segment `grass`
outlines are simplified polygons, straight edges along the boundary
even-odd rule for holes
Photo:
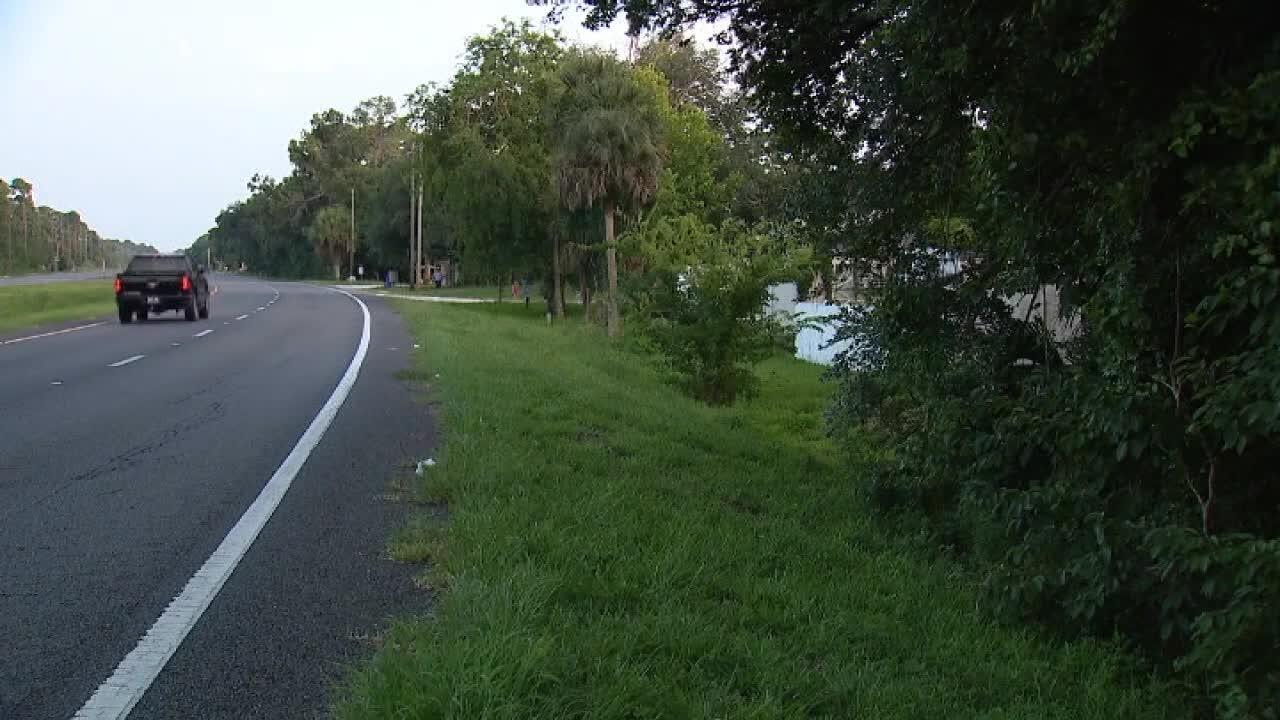
[[[430,286],[421,288],[417,290],[411,290],[406,286],[397,286],[395,291],[404,294],[449,297],[459,297],[474,298],[492,301],[497,300],[499,293],[497,286],[470,286],[435,288]],[[566,305],[573,305],[578,303],[576,292],[571,285],[566,285],[565,293]],[[532,303],[545,308],[545,302],[540,288],[533,288]],[[509,285],[503,285],[501,295],[503,303],[513,302]],[[523,303],[523,298],[513,300],[518,303]]]
[[[392,291],[399,294],[447,297],[459,297],[483,299],[492,301],[497,299],[498,291],[496,287],[490,286],[486,287],[482,286],[478,287],[471,286],[435,288],[431,286],[421,288],[413,291],[406,286],[398,286]],[[509,288],[504,288],[503,302],[511,301]]]
[[[115,305],[110,280],[93,280],[91,281],[57,282],[32,285],[0,286],[0,332],[47,324],[74,320],[98,318],[113,313]]]
[[[334,708],[337,718],[877,718],[1165,718],[1184,714],[1159,687],[1112,647],[1092,642],[1060,644],[1029,631],[991,624],[976,612],[973,581],[956,568],[885,534],[836,457],[820,426],[828,392],[817,368],[783,357],[763,364],[763,397],[730,409],[708,409],[675,392],[650,360],[606,341],[579,322],[551,327],[517,307],[399,304],[421,348],[411,375],[440,403],[445,441],[420,488],[421,496],[448,500],[449,525],[430,512],[399,532],[390,545],[394,557],[432,563],[422,586],[441,593],[433,615],[396,622],[370,664],[354,673]]]

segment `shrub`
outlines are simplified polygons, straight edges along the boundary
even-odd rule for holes
[[[709,404],[730,405],[739,397],[751,397],[757,392],[758,382],[752,367],[770,354],[786,331],[783,321],[764,313],[770,286],[793,275],[811,260],[810,250],[794,240],[787,228],[778,226],[749,227],[732,220],[713,228],[690,216],[661,219],[639,226],[629,240],[639,246],[648,268],[633,290],[633,313],[645,337],[677,371],[691,394]]]

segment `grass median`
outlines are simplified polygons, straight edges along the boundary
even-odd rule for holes
[[[399,304],[421,348],[411,374],[440,404],[445,443],[420,489],[423,497],[449,503],[449,525],[427,512],[393,539],[392,555],[425,562],[423,584],[441,593],[433,615],[395,623],[372,662],[354,674],[335,707],[337,718],[877,718],[1166,718],[1181,714],[1160,688],[1111,647],[1090,642],[1063,644],[980,618],[971,577],[883,533],[823,434],[821,416],[829,394],[816,367],[781,357],[765,363],[763,397],[731,409],[707,409],[673,390],[650,359],[613,344],[578,323],[552,326],[524,307]]]
[[[92,280],[88,281],[73,281],[26,285],[0,286],[0,332],[67,321],[95,319],[111,315],[115,308],[111,280]]]

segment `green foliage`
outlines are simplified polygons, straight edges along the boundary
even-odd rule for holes
[[[213,254],[215,263],[273,274],[312,276],[333,270],[333,249],[307,232],[324,207],[348,205],[354,190],[357,246],[355,263],[379,273],[397,267],[406,278],[413,186],[423,189],[422,227],[427,262],[448,259],[453,270],[466,269],[450,281],[507,284],[514,277],[542,278],[553,310],[559,305],[553,289],[570,273],[587,301],[610,278],[636,270],[636,259],[618,258],[609,227],[624,228],[648,218],[694,215],[716,225],[744,206],[753,222],[762,219],[760,158],[770,154],[760,143],[748,143],[746,103],[719,66],[716,52],[679,38],[646,42],[636,68],[607,53],[567,48],[560,34],[535,28],[531,22],[504,20],[487,32],[467,39],[459,69],[447,83],[419,85],[408,97],[400,114],[390,98],[373,97],[346,114],[332,109],[314,115],[307,130],[288,144],[293,171],[282,180],[256,176],[249,183],[250,196],[219,214],[216,226],[188,249],[194,255]],[[737,190],[746,184],[753,188],[740,202]]]
[[[677,109],[692,108],[701,112],[722,137],[734,137],[740,132],[745,113],[740,98],[728,85],[729,76],[720,65],[719,54],[715,48],[702,48],[689,36],[679,33],[668,36],[654,36],[638,48],[635,58],[636,67],[650,68],[662,75],[669,90],[671,105]]]
[[[963,573],[880,529],[857,489],[841,479],[841,461],[824,435],[821,414],[831,389],[812,365],[780,356],[764,362],[759,400],[729,408],[710,408],[668,387],[651,360],[614,343],[602,347],[593,327],[548,325],[512,306],[444,307],[405,301],[401,309],[423,351],[416,354],[411,377],[432,385],[447,431],[423,492],[448,499],[450,522],[442,554],[430,515],[391,542],[395,552],[432,561],[432,584],[447,587],[429,615],[393,625],[373,662],[356,672],[333,713],[340,720],[400,717],[517,719],[774,718],[1041,718],[1093,720],[1188,717],[1179,697],[1128,666],[1120,653],[1097,642],[1058,643],[975,617],[975,591]]]
[[[652,203],[661,182],[667,151],[667,125],[662,121],[663,95],[613,55],[595,51],[576,51],[565,58],[557,67],[548,101],[549,127],[553,133],[553,164],[560,202],[566,210],[602,209],[604,222],[603,242],[606,254],[608,291],[608,326],[610,337],[622,334],[618,298],[618,270],[614,228],[618,212],[635,212]]]
[[[765,118],[808,164],[800,174],[814,182],[805,223],[827,248],[886,271],[889,282],[870,313],[850,314],[847,335],[868,340],[836,369],[842,388],[832,414],[838,437],[872,432],[887,446],[882,454],[851,453],[873,466],[873,492],[883,500],[925,510],[942,545],[965,551],[988,572],[986,606],[1007,616],[1040,620],[1065,633],[1121,634],[1203,694],[1203,711],[1221,717],[1275,717],[1278,659],[1274,626],[1261,608],[1276,597],[1275,546],[1280,522],[1280,286],[1275,229],[1280,217],[1280,16],[1249,3],[1134,3],[1118,0],[978,4],[959,9],[944,0],[823,2],[804,4],[589,0],[597,24],[626,11],[633,25],[671,27],[695,19],[721,19],[735,41],[731,59]],[[1064,299],[1062,318],[1012,317],[1003,300],[1050,287]],[[955,277],[928,271],[931,249],[964,249],[972,261]]]
[[[667,151],[659,102],[650,88],[642,85],[628,67],[612,55],[596,52],[575,52],[559,64],[550,100],[550,126],[555,134],[554,162],[561,202],[568,209],[596,207],[632,209],[647,205],[656,194]]]
[[[1206,690],[1215,698],[1217,714],[1223,717],[1250,717],[1274,718],[1280,716],[1280,671],[1271,659],[1280,641],[1280,616],[1274,611],[1280,604],[1280,540],[1262,540],[1253,535],[1231,534],[1210,537],[1188,530],[1164,529],[1153,534],[1149,541],[1162,585],[1174,589],[1158,599],[1162,613],[1161,636],[1167,638],[1186,638],[1187,650],[1177,659],[1178,670],[1206,685]]]
[[[338,206],[328,206],[318,212],[307,230],[307,236],[311,241],[318,255],[325,259],[333,269],[335,280],[341,279],[341,263],[351,239],[348,213]]]
[[[662,122],[665,152],[662,174],[659,180],[652,207],[645,216],[649,218],[694,215],[708,222],[718,222],[725,217],[735,190],[734,184],[718,176],[724,160],[724,138],[714,130],[706,114],[691,104],[673,106],[668,95],[668,81],[655,71],[642,67],[635,72],[637,81],[652,94]]]
[[[330,207],[344,208],[350,213],[353,194],[356,207],[357,264],[364,264],[369,272],[399,266],[407,246],[408,225],[405,144],[409,137],[406,122],[397,116],[394,102],[380,95],[362,102],[348,115],[332,109],[312,115],[309,128],[287,146],[294,172],[281,180],[255,174],[248,183],[249,197],[222,210],[204,240],[215,262],[235,269],[243,265],[252,272],[297,277],[313,277],[324,274],[341,276],[349,256],[335,252],[334,239],[318,244],[310,231],[321,212]],[[345,236],[350,243],[350,219]]]
[[[4,191],[0,199],[0,275],[82,269],[120,268],[135,254],[157,252],[153,248],[128,241],[103,238],[84,221],[76,211],[63,212],[44,206],[35,206],[35,186],[21,178],[14,178],[9,184],[0,179],[0,190]]]
[[[647,337],[683,377],[689,391],[697,398],[714,405],[730,405],[739,397],[754,397],[759,391],[759,380],[752,367],[773,353],[781,321],[764,313],[771,285],[794,276],[812,260],[809,248],[796,241],[786,227],[748,227],[737,221],[727,221],[719,227],[709,227],[693,216],[653,220],[637,228],[628,240],[637,245],[649,268],[638,291],[636,313]]]
[[[427,179],[428,233],[444,231],[455,253],[477,276],[537,271],[550,264],[552,230],[559,209],[550,176],[552,172],[546,110],[552,77],[563,51],[561,37],[536,30],[530,23],[505,21],[488,33],[469,38],[462,65],[446,92],[423,93],[411,101],[410,110],[422,131],[416,168]]]

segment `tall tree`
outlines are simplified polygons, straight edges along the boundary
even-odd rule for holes
[[[663,121],[654,95],[638,82],[632,70],[613,56],[595,52],[576,52],[563,59],[558,69],[551,107],[554,139],[554,164],[561,203],[568,209],[599,207],[603,210],[608,280],[608,330],[612,337],[622,333],[618,302],[617,253],[615,243],[615,219],[619,209],[635,209],[652,201],[658,188],[666,152]]]
[[[3,188],[3,198],[0,198],[0,234],[4,238],[6,249],[5,273],[13,273],[16,267],[13,249],[14,240],[13,231],[11,192],[7,183],[0,177],[0,188]]]
[[[554,231],[558,204],[550,178],[551,166],[545,106],[550,78],[563,51],[560,36],[535,29],[529,22],[504,21],[487,33],[468,38],[462,64],[448,88],[423,87],[410,99],[410,115],[420,132],[418,170],[425,179],[428,212],[439,219],[430,224],[437,235],[447,232],[454,250],[475,273],[506,274],[513,272],[542,274],[550,267],[554,282],[558,240]]]
[[[328,262],[332,269],[336,281],[341,278],[340,268],[350,237],[348,212],[342,207],[334,205],[323,208],[316,215],[308,229],[307,233],[317,253]]]
[[[22,178],[14,178],[9,186],[17,205],[18,214],[22,228],[23,244],[23,256],[24,264],[30,264],[30,229],[31,215],[34,209],[33,186]]]

